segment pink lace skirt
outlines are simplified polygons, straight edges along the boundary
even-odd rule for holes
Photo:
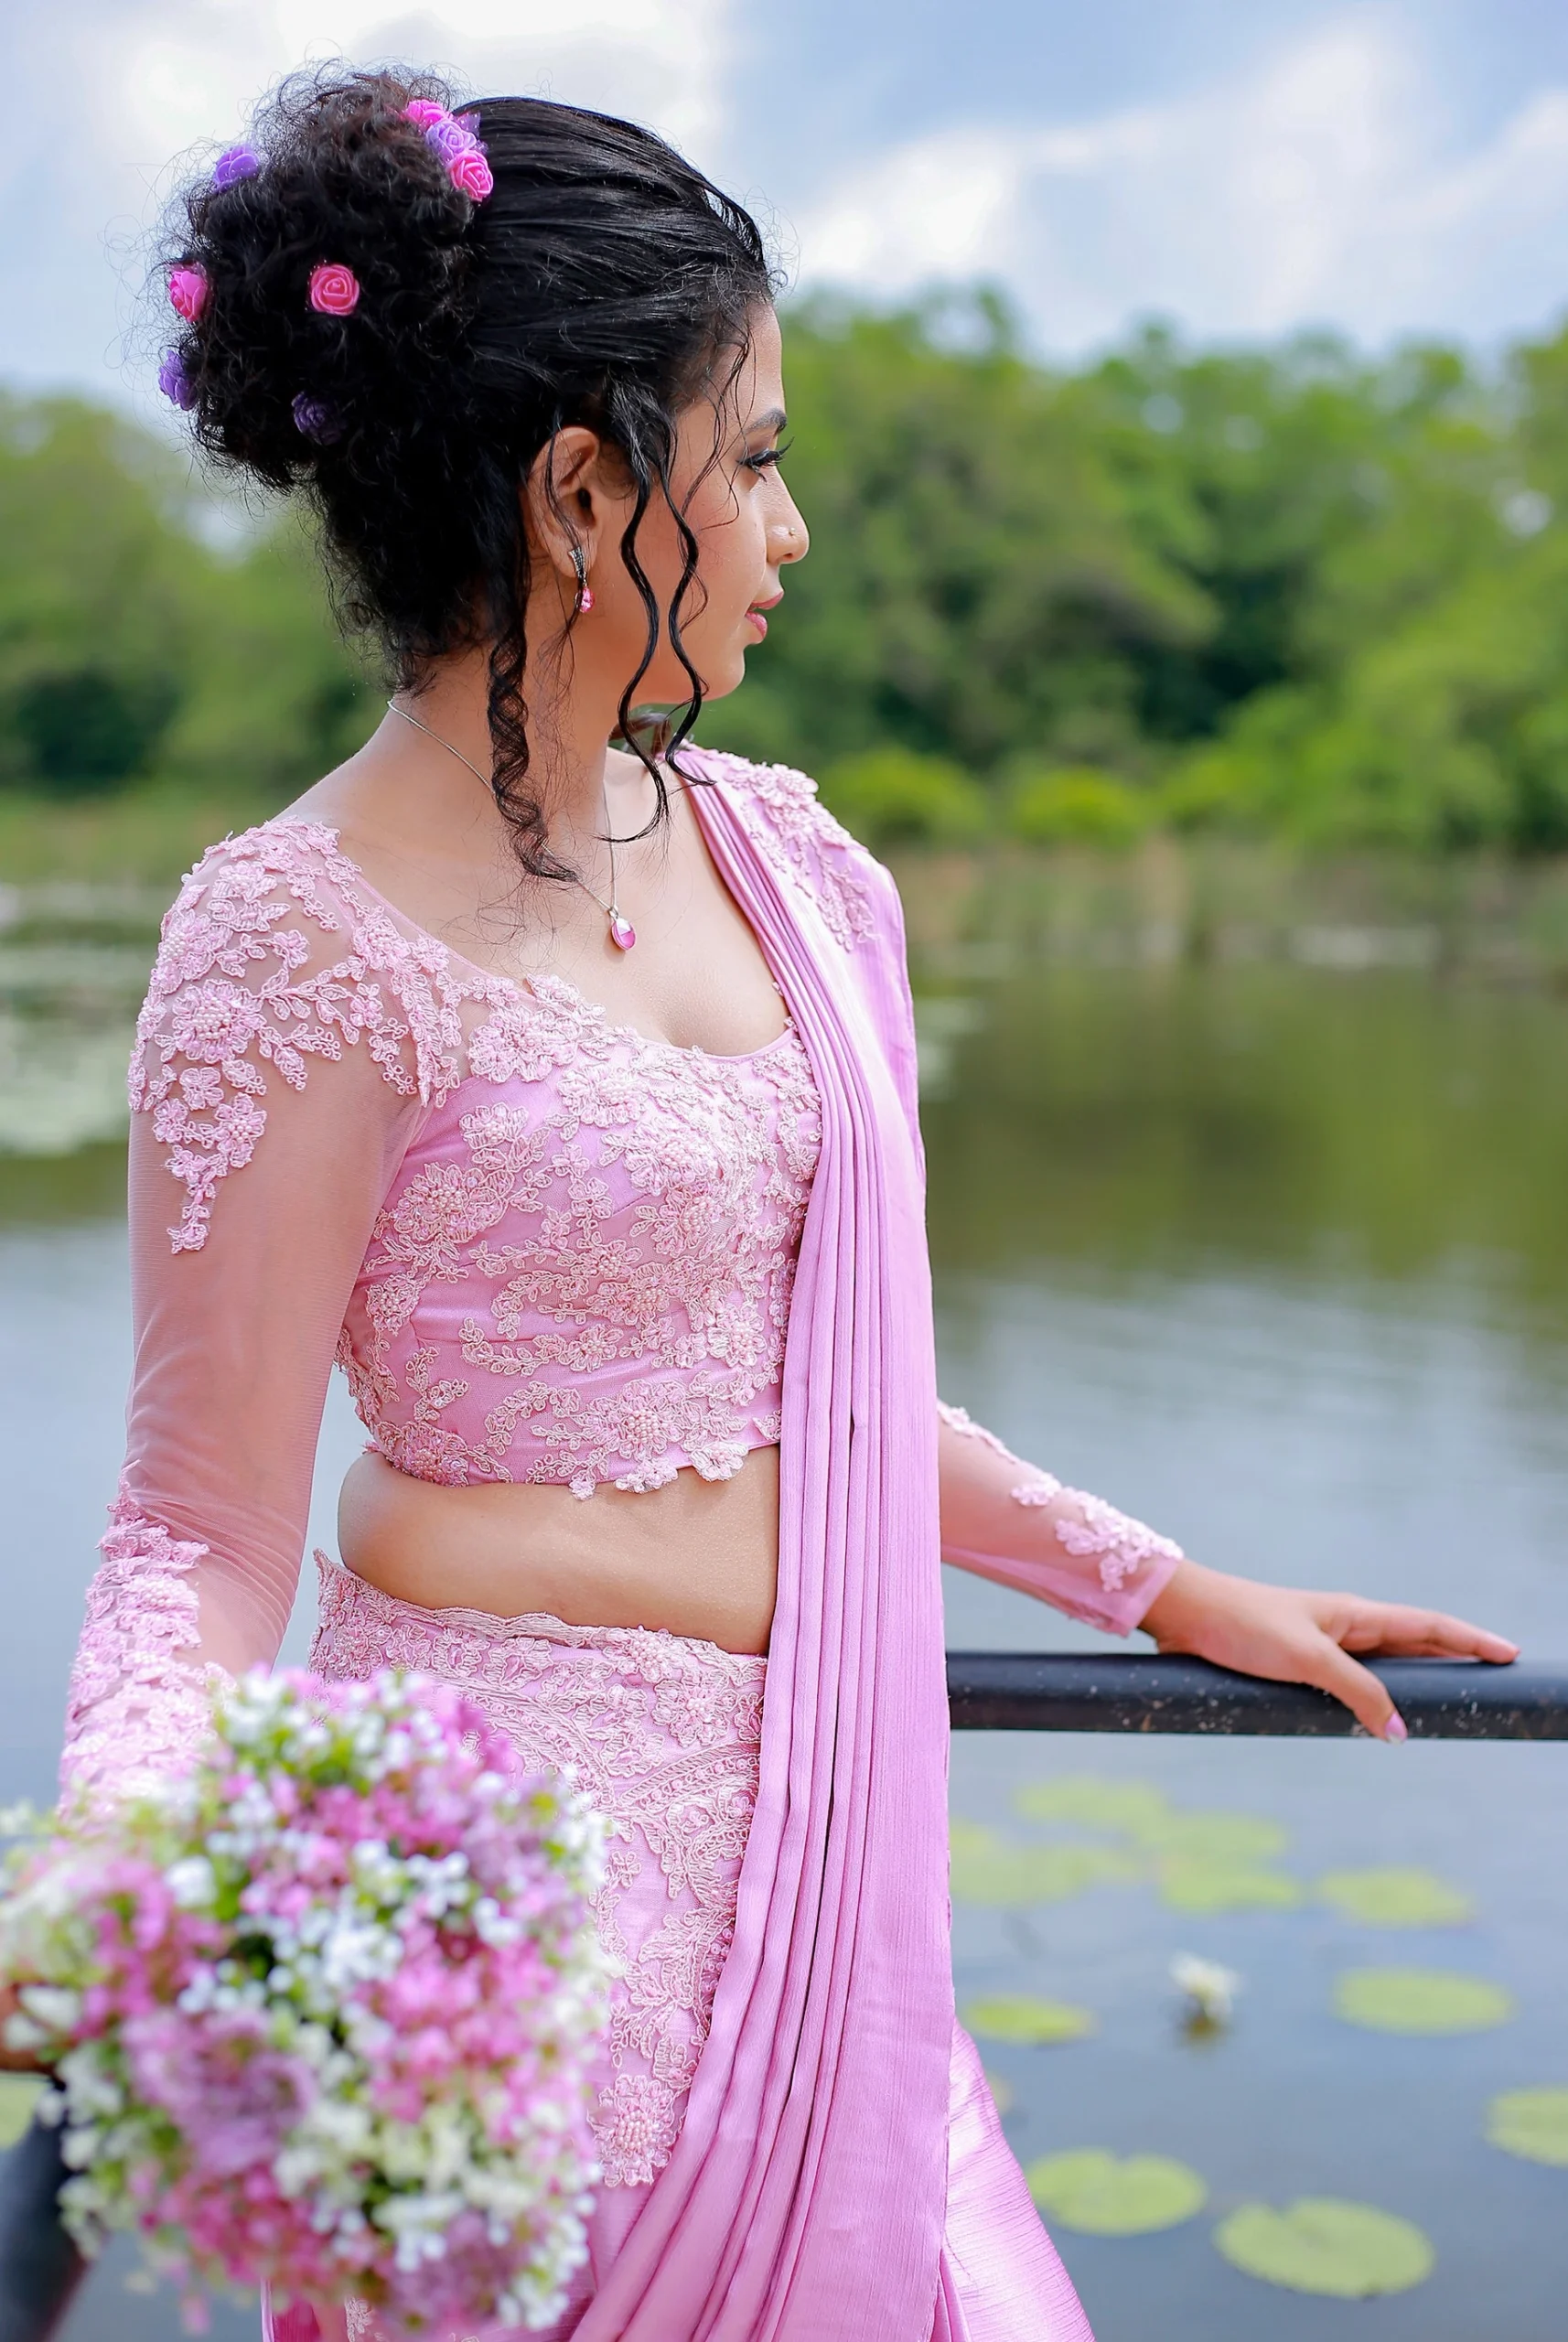
[[[542,1613],[505,1619],[466,1609],[429,1610],[390,1597],[320,1555],[320,1622],[309,1662],[325,1678],[358,1681],[392,1663],[450,1681],[481,1704],[532,1768],[571,1772],[608,1823],[609,1860],[596,1914],[600,1936],[618,1968],[592,2115],[604,2175],[589,2226],[589,2253],[562,2318],[542,2342],[567,2342],[620,2249],[676,2142],[733,1931],[740,1870],[757,1791],[766,1660],[658,1630],[572,1627]],[[972,2042],[954,2028],[948,2233],[935,2334],[948,2342],[1091,2342],[1089,2327],[1005,2143]],[[385,2342],[373,2310],[351,2304],[346,2313],[263,2310],[265,2342]]]

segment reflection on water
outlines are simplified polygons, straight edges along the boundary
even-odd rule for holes
[[[1200,1558],[1271,1577],[1333,1582],[1478,1613],[1546,1656],[1568,1657],[1568,1008],[1545,993],[1451,986],[1431,972],[1300,951],[1294,964],[1081,966],[970,945],[924,968],[921,1030],[944,1386],[1030,1456],[1172,1530]],[[1090,2008],[1099,2029],[1058,2047],[986,2044],[987,2064],[1011,2089],[1008,2130],[1025,2160],[1080,2146],[1176,2156],[1208,2181],[1208,2208],[1176,2229],[1122,2240],[1058,2232],[1102,2342],[1326,2342],[1351,2330],[1373,2342],[1560,2342],[1560,2245],[1568,2175],[1485,2144],[1485,2105],[1499,2090],[1568,2079],[1560,1949],[1568,1918],[1562,1855],[1563,1754],[1554,1748],[1058,1740],[961,1736],[953,1756],[954,1810],[1029,1840],[1015,1790],[1067,1771],[1158,1783],[1177,1801],[1270,1816],[1291,1833],[1282,1863],[1304,1882],[1347,1864],[1419,1863],[1475,1895],[1479,1917],[1468,1928],[1380,1933],[1309,1897],[1300,1908],[1201,1916],[1168,1908],[1146,1882],[1107,1883],[1031,1910],[960,1905],[954,1949],[961,2001],[1023,1992]],[[0,1205],[12,1597],[0,1660],[0,1794],[47,1787],[69,1652],[117,1457],[126,1348],[117,1145],[47,1149],[105,1127],[81,1108],[130,1014],[123,986],[4,986],[0,995],[27,1027],[20,1119],[1,1125]],[[1412,2294],[1361,2304],[1268,2289],[1221,2261],[1209,2232],[1235,2203],[1318,2195],[1359,2199],[1418,2222],[1437,2247],[1437,2276]],[[1494,2032],[1429,2041],[1353,2030],[1330,2013],[1336,1974],[1380,1962],[1456,1969],[1506,1983],[1520,2013]],[[1094,1638],[1014,1595],[953,1576],[949,1630],[955,1644],[1067,1648]],[[1219,1961],[1243,1979],[1232,2025],[1195,2037],[1168,1971],[1182,1952]],[[84,2299],[74,2337],[162,2331],[112,2286]],[[331,1488],[357,1434],[335,1398],[321,1475],[329,1537]],[[50,1101],[48,1018],[81,1044],[61,1096]]]
[[[971,986],[980,1006],[926,1108],[944,1385],[1026,1454],[1143,1513],[1212,1563],[1285,1581],[1337,1584],[1480,1615],[1545,1656],[1568,1656],[1568,1257],[1561,1215],[1568,1158],[1568,1009],[1541,994],[1455,989],[1419,977],[1250,967],[1035,970]],[[1291,1832],[1284,1864],[1304,1882],[1348,1864],[1421,1864],[1476,1896],[1474,1925],[1391,1933],[1352,1924],[1321,1903],[1201,1918],[1165,1907],[1147,1885],[1101,1888],[1030,1912],[959,1906],[954,1921],[959,2000],[1023,1989],[1093,2010],[1098,2032],[1063,2047],[987,2047],[988,2064],[1012,2086],[1008,2130],[1023,2159],[1083,2147],[1176,2156],[1208,2182],[1207,2211],[1170,2232],[1117,2240],[1058,2231],[1101,2342],[1328,2341],[1350,2327],[1380,2342],[1544,2342],[1560,2335],[1564,2173],[1508,2158],[1483,2140],[1486,2102],[1501,2090],[1568,2080],[1561,1950],[1568,1903],[1562,1860],[1563,1756],[1558,1748],[1064,1740],[992,1735],[954,1743],[954,1812],[1030,1834],[1010,1804],[1021,1785],[1070,1770],[1157,1783],[1181,1802],[1268,1815]],[[1220,2261],[1209,2231],[1237,2202],[1348,2197],[1415,2220],[1437,2247],[1437,2276],[1407,2295],[1356,2304],[1266,2288]],[[1330,2014],[1335,1975],[1383,1962],[1458,1970],[1506,1983],[1520,2014],[1495,2032],[1433,2041],[1354,2031]],[[950,1574],[950,1640],[961,1645],[1067,1648],[1097,1639],[1010,1595]],[[1232,2027],[1195,2040],[1168,1971],[1182,1952],[1217,1961],[1244,1979]]]
[[[125,1119],[124,1067],[137,1004],[144,987],[161,907],[144,888],[58,885],[26,891],[0,886],[0,1154],[57,1159],[120,1133]]]

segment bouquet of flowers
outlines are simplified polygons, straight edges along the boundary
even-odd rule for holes
[[[0,1970],[27,1982],[9,2036],[55,2064],[40,2111],[64,2127],[63,2220],[82,2250],[95,2251],[109,2229],[138,2231],[151,2265],[178,2281],[198,2316],[202,2285],[271,2283],[285,2298],[367,2299],[409,2332],[549,2324],[585,2250],[584,2217],[596,2175],[586,2076],[605,2023],[606,1969],[590,1915],[603,1856],[597,1822],[564,1786],[520,1777],[507,1744],[474,1706],[442,1686],[387,1672],[367,1683],[325,1684],[304,1674],[250,1675],[219,1696],[215,1734],[196,1769],[108,1815],[63,1822],[10,1856],[9,1894],[0,1908]]]

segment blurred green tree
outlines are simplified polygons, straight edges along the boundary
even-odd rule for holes
[[[788,475],[813,535],[814,554],[787,579],[787,604],[754,681],[703,717],[703,739],[814,767],[885,743],[955,760],[985,779],[1016,751],[1146,769],[1137,714],[1138,655],[1189,650],[1208,634],[1213,616],[1204,593],[1134,527],[1095,418],[1058,379],[1023,357],[1013,320],[998,296],[983,290],[883,316],[822,299],[796,306],[786,322],[786,375],[792,418]]]
[[[1003,830],[1040,840],[1131,842],[1153,822],[1252,831],[1316,844],[1568,850],[1568,332],[1521,346],[1487,370],[1442,346],[1412,345],[1373,360],[1324,333],[1253,349],[1193,349],[1158,323],[1076,372],[1031,360],[1003,299],[981,286],[880,314],[817,297],[789,311],[785,349],[795,436],[788,470],[815,541],[743,690],[703,711],[703,739],[822,772],[829,800],[871,839],[956,842]],[[225,532],[166,442],[78,401],[0,396],[0,784],[58,799],[151,779],[280,802],[355,747],[378,713],[371,666],[339,639],[305,526],[290,516]]]

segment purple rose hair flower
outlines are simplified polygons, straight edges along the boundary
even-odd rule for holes
[[[263,167],[262,158],[255,149],[247,143],[242,142],[225,150],[218,158],[213,170],[213,186],[219,189],[224,189],[236,183],[259,174]]]
[[[449,165],[459,154],[475,151],[479,144],[475,133],[449,116],[430,125],[424,131],[426,141]]]
[[[157,381],[160,392],[182,411],[188,411],[196,404],[197,392],[188,373],[182,355],[178,350],[171,349],[165,353],[158,370]]]
[[[327,402],[313,398],[303,391],[293,399],[291,410],[295,426],[302,435],[317,445],[331,446],[343,436],[343,425],[337,409]]]

